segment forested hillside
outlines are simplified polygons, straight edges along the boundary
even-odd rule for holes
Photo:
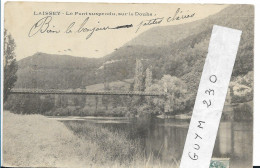
[[[65,55],[55,55],[43,53],[35,53],[34,55],[18,61],[18,80],[15,87],[22,88],[61,88],[59,89],[66,88],[79,88],[85,85],[90,84],[95,84],[94,76],[88,74],[95,74],[95,70],[102,65],[102,59],[84,58]],[[85,80],[89,83],[84,83]]]
[[[112,53],[102,58],[96,59],[82,58],[65,55],[54,55],[42,53],[37,53],[30,57],[18,61],[19,68],[18,73],[18,79],[15,88],[36,88],[79,88],[98,83],[102,83],[105,80],[110,81],[133,78],[136,58],[143,59],[144,64],[152,66],[153,75],[153,79],[161,79],[164,74],[168,74],[183,79],[188,85],[191,91],[195,92],[196,90],[207,53],[208,46],[213,24],[242,30],[243,31],[238,53],[233,73],[233,77],[244,75],[253,70],[253,58],[254,38],[253,33],[254,23],[252,5],[245,6],[235,5],[237,6],[228,7],[220,12],[205,19],[181,25],[171,26],[154,27],[143,33],[120,48]]]

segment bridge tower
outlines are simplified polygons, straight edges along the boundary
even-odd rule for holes
[[[149,67],[146,69],[145,82],[145,89],[151,86],[152,84],[152,74],[151,67]]]

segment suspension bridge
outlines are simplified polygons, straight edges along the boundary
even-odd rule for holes
[[[22,89],[16,88],[18,89],[12,89],[10,92],[10,94],[35,94],[44,95],[48,94],[63,95],[116,95],[135,96],[165,96],[168,94],[165,92],[153,92],[135,91],[95,91],[90,91],[82,89],[77,89],[73,90],[71,89],[67,90],[53,89]]]

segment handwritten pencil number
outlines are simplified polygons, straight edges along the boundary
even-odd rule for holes
[[[214,90],[213,89],[209,89],[205,91],[205,93],[211,95],[211,94],[214,95]]]
[[[217,82],[217,76],[215,75],[211,75],[209,78],[210,82],[215,83]]]
[[[194,160],[198,160],[198,155],[195,153],[194,152],[192,156],[190,151],[188,154],[188,155],[190,158],[190,159]]]
[[[205,99],[203,102],[203,104],[206,104],[208,109],[209,106],[211,106],[211,100],[208,101],[208,103]]]

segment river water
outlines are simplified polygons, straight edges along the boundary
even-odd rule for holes
[[[63,118],[63,122],[67,122],[66,120],[70,120],[69,122],[76,122],[82,124],[89,122],[106,127],[112,131],[122,131],[126,133],[128,138],[132,140],[138,139],[141,143],[141,145],[147,154],[152,153],[157,156],[163,162],[171,162],[175,159],[180,160],[184,146],[189,124],[188,120],[165,119],[155,118],[143,119],[139,118],[135,119],[118,118],[80,117],[72,117],[68,118]],[[212,158],[230,158],[230,168],[252,168],[253,134],[253,126],[252,122],[245,122],[225,121],[221,121],[215,145],[213,154]]]

